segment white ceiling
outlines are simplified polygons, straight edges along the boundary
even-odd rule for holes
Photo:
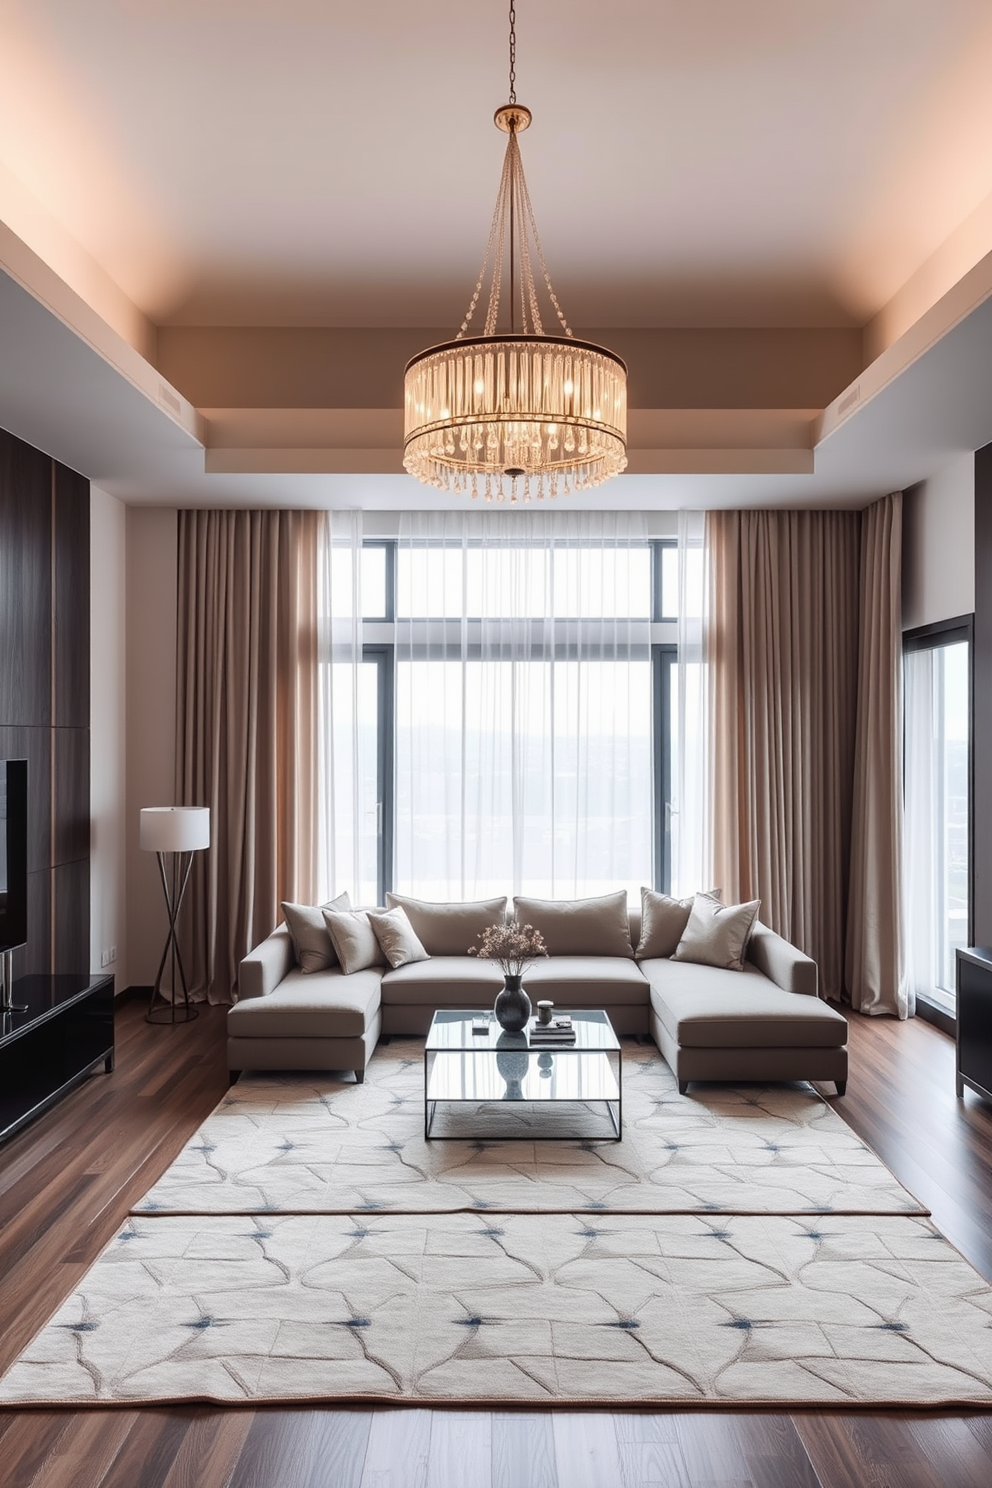
[[[504,141],[490,120],[506,93],[506,14],[502,0],[383,0],[367,5],[313,0],[0,0],[0,158],[154,322],[201,324],[458,325],[481,261]],[[519,0],[517,93],[536,113],[523,152],[550,267],[574,326],[863,323],[992,188],[992,3],[982,0]]]

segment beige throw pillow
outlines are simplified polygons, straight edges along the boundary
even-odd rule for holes
[[[302,971],[308,973],[322,970],[337,964],[337,957],[323,917],[323,909],[350,910],[350,898],[346,891],[323,906],[308,906],[282,902],[281,907],[293,943],[296,960]]]
[[[478,943],[487,927],[505,919],[506,897],[463,903],[451,903],[424,901],[387,891],[386,900],[389,908],[402,907],[428,956],[465,956],[470,946]]]
[[[739,905],[724,906],[707,894],[695,894],[685,930],[671,959],[739,971],[743,970],[744,954],[761,905],[758,900]]]
[[[347,975],[383,963],[382,952],[367,911],[337,911],[328,908],[324,913],[325,923],[343,972]]]
[[[642,886],[640,936],[635,952],[637,959],[668,958],[673,956],[688,923],[694,896],[679,900]],[[705,892],[706,896],[720,901],[722,892],[716,888]]]
[[[626,892],[622,890],[614,894],[581,900],[551,901],[521,897],[514,897],[515,918],[518,925],[530,924],[543,936],[549,955],[598,956],[632,957]]]
[[[398,906],[388,910],[368,911],[368,918],[380,946],[391,968],[395,969],[409,963],[431,959],[416,934],[404,909]]]

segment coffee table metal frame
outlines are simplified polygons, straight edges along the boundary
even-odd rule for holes
[[[438,1104],[501,1102],[544,1104],[604,1103],[616,1142],[622,1140],[622,1049],[605,1009],[559,1009],[569,1013],[576,1035],[574,1044],[531,1044],[529,1031],[506,1033],[491,1015],[478,1010],[444,1009],[435,1012],[424,1046],[425,1140],[461,1140],[485,1137],[483,1133],[432,1134]],[[485,1035],[472,1033],[473,1022],[481,1017],[490,1019]],[[529,1131],[526,1140],[563,1140],[560,1131],[544,1136]]]

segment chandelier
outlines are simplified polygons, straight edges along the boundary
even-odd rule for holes
[[[515,6],[511,0],[509,12],[509,102],[496,111],[493,122],[508,136],[497,198],[482,268],[464,320],[454,340],[424,350],[407,364],[405,375],[405,469],[420,482],[454,493],[513,503],[585,490],[618,475],[626,466],[626,365],[614,352],[574,337],[551,284],[524,174],[517,136],[530,126],[532,113],[515,99]],[[535,260],[558,326],[546,335],[539,305]],[[488,297],[482,334],[469,335],[472,319],[488,282]],[[497,329],[505,271],[508,330]]]

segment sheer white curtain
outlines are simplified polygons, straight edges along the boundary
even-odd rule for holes
[[[645,520],[637,514],[443,512],[406,514],[401,518],[396,572],[396,887],[427,898],[468,898],[509,891],[568,897],[590,895],[626,886],[634,894],[652,879],[652,809],[650,625],[651,557]]]
[[[671,894],[683,898],[712,886],[709,696],[706,659],[707,626],[709,607],[709,568],[705,535],[705,513],[680,510],[678,532],[678,653],[672,702],[672,797],[670,827],[671,855]]]
[[[323,512],[318,544],[318,631],[319,659],[318,733],[320,766],[318,788],[318,894],[322,901],[347,889],[354,903],[373,904],[377,897],[378,796],[376,766],[377,699],[375,669],[362,665],[362,515],[361,511]]]

